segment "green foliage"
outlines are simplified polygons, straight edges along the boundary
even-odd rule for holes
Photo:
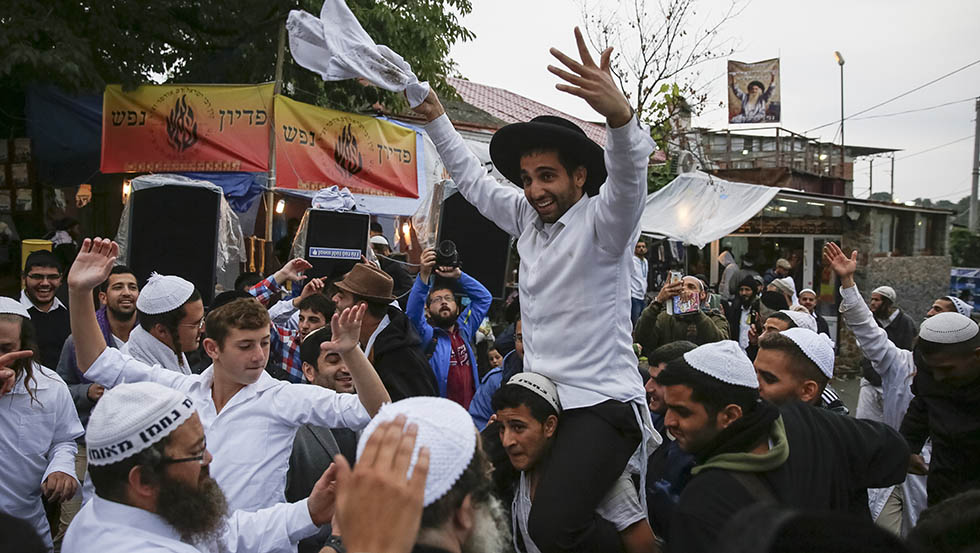
[[[279,32],[291,9],[302,9],[318,15],[323,0],[157,0],[151,3],[104,0],[6,0],[0,19],[0,83],[6,91],[34,82],[55,84],[67,90],[98,92],[109,82],[133,86],[164,78],[169,82],[196,83],[256,83],[274,80]],[[422,80],[429,80],[440,93],[455,96],[445,79],[456,71],[448,53],[453,43],[472,39],[474,35],[460,24],[459,18],[472,10],[470,0],[348,0],[351,10],[374,39],[404,56]],[[286,45],[283,73],[286,92],[296,98],[338,109],[356,110],[378,101],[398,103],[400,97],[352,82],[323,83],[319,76],[294,64]]]
[[[952,264],[954,267],[980,267],[980,237],[965,229],[955,228],[950,232],[949,243],[949,248]]]

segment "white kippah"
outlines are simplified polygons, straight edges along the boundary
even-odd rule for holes
[[[880,286],[876,288],[870,293],[874,294],[876,293],[882,296],[887,298],[893,303],[897,300],[897,295],[895,291],[892,287],[888,286]]]
[[[817,332],[816,320],[811,314],[789,309],[787,310],[780,310],[779,312],[789,317],[797,327]]]
[[[939,344],[958,344],[974,338],[980,331],[980,327],[971,319],[959,313],[943,312],[928,318],[922,323],[919,333],[920,339]]]
[[[136,305],[138,310],[143,313],[152,315],[172,311],[184,305],[194,292],[195,288],[192,283],[180,277],[173,275],[161,275],[155,272],[150,275],[146,285],[140,291]]]
[[[791,277],[785,277],[783,278],[775,279],[770,283],[777,287],[781,291],[786,294],[795,294],[795,283]]]
[[[958,313],[968,317],[972,316],[973,307],[962,300],[956,297],[952,296],[946,296],[945,298],[952,302]]]
[[[544,399],[560,414],[562,410],[556,386],[550,379],[538,373],[528,372],[522,372],[516,374],[509,379],[507,383],[521,386],[535,393]]]
[[[813,294],[816,298],[817,294],[813,289],[809,288],[804,288],[798,292],[798,296],[802,296],[802,294],[807,293]]]
[[[12,314],[21,316],[30,319],[32,318],[26,308],[18,301],[12,298],[6,297],[0,297],[0,314]]]
[[[357,446],[357,459],[361,458],[367,441],[380,424],[392,421],[400,414],[407,418],[406,424],[413,423],[418,424],[418,433],[407,475],[411,476],[421,447],[426,447],[430,451],[429,469],[425,485],[424,506],[430,505],[445,495],[455,484],[472,460],[476,447],[477,431],[469,414],[462,406],[451,400],[438,397],[419,396],[408,398],[382,406],[378,413],[364,429]]]
[[[136,382],[117,386],[106,391],[92,410],[86,431],[87,458],[89,464],[99,466],[112,464],[128,458],[158,442],[176,429],[196,412],[192,400],[181,392],[153,382]]]
[[[372,245],[376,245],[389,246],[387,239],[383,236],[378,235],[370,238],[370,242]]]
[[[813,361],[827,378],[833,378],[835,357],[833,343],[826,335],[817,333],[805,328],[793,328],[779,333],[781,335],[791,339],[811,361]]]
[[[694,368],[710,376],[729,384],[758,389],[759,385],[753,364],[735,341],[726,340],[703,345],[682,355],[686,362]]]

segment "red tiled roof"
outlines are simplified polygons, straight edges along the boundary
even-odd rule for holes
[[[562,117],[572,121],[584,130],[589,137],[601,146],[605,147],[605,125],[580,119],[510,91],[457,78],[447,78],[448,82],[453,86],[464,101],[508,123],[525,122],[541,115],[550,115]]]

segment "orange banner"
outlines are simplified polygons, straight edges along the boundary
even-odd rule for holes
[[[353,193],[414,198],[418,198],[418,180],[416,160],[416,131],[380,119],[326,109],[298,102],[278,95],[275,100],[276,128],[276,188],[286,188],[316,190],[333,185],[349,188]]]
[[[108,85],[104,91],[101,169],[102,173],[187,171],[204,172],[259,172],[269,170],[269,127],[272,123],[273,84],[258,85],[148,85],[127,92],[117,85]]]

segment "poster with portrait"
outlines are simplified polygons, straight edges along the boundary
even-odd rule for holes
[[[776,123],[780,122],[781,100],[780,95],[779,58],[750,63],[728,60],[728,104],[730,124],[743,124]]]

